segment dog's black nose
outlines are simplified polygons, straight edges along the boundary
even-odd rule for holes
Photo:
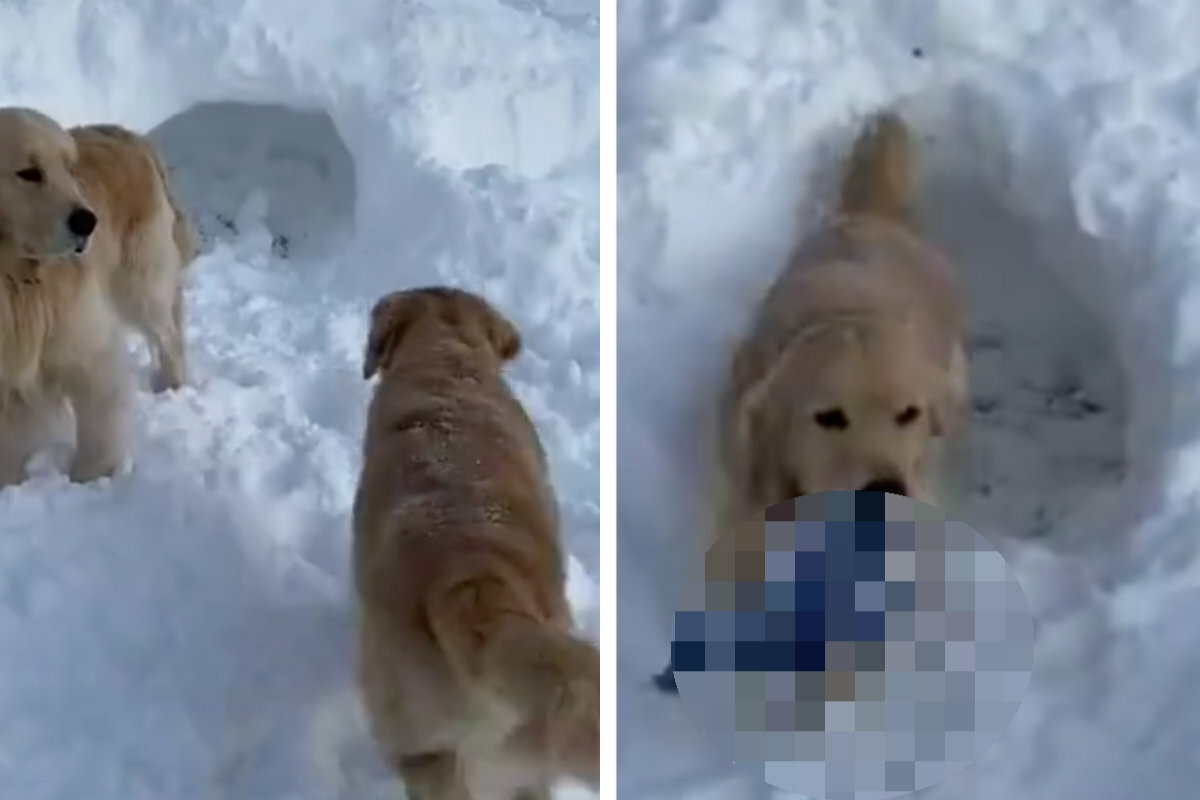
[[[870,482],[863,486],[859,491],[872,492],[881,492],[903,496],[907,496],[907,488],[902,481],[894,479],[879,479]]]
[[[89,236],[94,230],[97,223],[97,218],[94,213],[85,208],[79,207],[71,212],[67,220],[67,226],[71,233],[83,237]]]

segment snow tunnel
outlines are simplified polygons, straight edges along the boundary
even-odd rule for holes
[[[1070,154],[1062,124],[1044,116],[1022,115],[969,86],[917,96],[902,107],[920,136],[919,205],[927,236],[952,258],[960,273],[968,304],[968,347],[971,360],[972,404],[969,434],[952,455],[951,495],[975,526],[1005,536],[1036,540],[1054,550],[1111,552],[1146,511],[1164,459],[1163,424],[1168,414],[1170,368],[1165,364],[1174,336],[1170,315],[1148,314],[1139,306],[1139,281],[1149,274],[1128,244],[1092,235],[1075,201]]]
[[[239,232],[240,215],[259,215],[272,237],[272,251],[281,258],[320,258],[333,252],[353,230],[356,196],[354,160],[327,112],[296,109],[283,105],[234,102],[201,102],[171,117],[149,132],[170,166],[172,182],[182,201],[191,213],[204,244]]]

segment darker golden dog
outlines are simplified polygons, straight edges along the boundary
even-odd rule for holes
[[[422,800],[548,800],[553,780],[568,775],[596,786],[599,776],[599,662],[596,647],[574,634],[565,594],[555,498],[547,479],[545,456],[531,422],[500,373],[521,346],[514,326],[481,298],[461,290],[430,288],[388,294],[374,307],[363,376],[380,375],[365,433],[362,474],[354,507],[354,564],[361,614],[357,676],[376,740],[413,797]]]

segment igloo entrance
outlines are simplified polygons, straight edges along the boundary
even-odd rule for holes
[[[238,233],[238,214],[257,192],[265,203],[263,220],[271,233],[275,255],[287,258],[317,258],[325,256],[345,240],[353,225],[356,194],[354,160],[327,113],[299,110],[280,105],[217,102],[197,104],[165,121],[149,133],[170,164],[172,184],[194,219],[204,242]]]

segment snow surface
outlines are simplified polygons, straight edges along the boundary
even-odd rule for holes
[[[703,425],[730,345],[795,240],[825,212],[838,160],[867,113],[886,104],[900,108],[923,139],[921,205],[929,234],[960,264],[970,304],[975,424],[956,457],[949,507],[1000,547],[1020,580],[1038,618],[1037,664],[1030,691],[1006,736],[977,765],[920,794],[923,798],[1193,798],[1200,789],[1200,644],[1197,533],[1200,528],[1200,321],[1200,54],[1200,6],[1185,0],[1096,0],[1063,4],[1029,0],[842,2],[834,0],[622,0],[619,6],[618,494],[619,794],[623,799],[771,797],[769,788],[719,759],[674,698],[656,692],[649,680],[666,662],[679,565],[704,522]]]
[[[37,106],[67,124],[113,120],[150,133],[163,149],[182,199],[194,214],[206,243],[190,274],[188,336],[194,368],[193,385],[167,396],[140,393],[133,472],[89,486],[71,486],[55,470],[51,452],[27,484],[0,492],[0,797],[45,800],[395,798],[399,792],[363,732],[349,680],[353,609],[348,567],[348,514],[359,464],[360,435],[370,388],[360,375],[368,309],[384,291],[445,282],[483,292],[519,323],[527,349],[508,374],[545,440],[564,513],[572,599],[587,630],[598,632],[599,505],[598,114],[597,4],[592,0],[343,0],[300,4],[259,0],[37,0],[0,4],[0,102]]]

